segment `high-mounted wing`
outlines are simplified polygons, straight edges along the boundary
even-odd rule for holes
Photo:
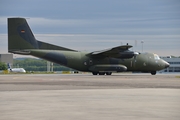
[[[109,49],[99,51],[95,51],[91,53],[91,56],[94,57],[107,57],[120,58],[125,59],[132,58],[136,53],[137,52],[129,51],[129,48],[133,47],[130,45],[122,45],[124,46],[120,46]]]

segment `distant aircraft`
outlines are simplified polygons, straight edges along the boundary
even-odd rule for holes
[[[93,75],[111,75],[113,71],[114,72],[137,71],[143,72],[150,73],[155,76],[156,72],[156,71],[164,69],[170,66],[169,65],[166,61],[165,61],[159,58],[159,56],[155,54],[151,53],[141,53],[128,50],[133,46],[126,44],[128,45],[124,45],[104,50],[91,52],[81,52],[67,48],[51,44],[36,40],[28,24],[24,18],[8,18],[8,51],[12,53],[26,55],[30,55],[44,59],[76,70],[88,72],[92,72]]]
[[[9,72],[18,73],[25,73],[27,72],[23,69],[25,68],[11,68],[11,66],[8,62],[8,70]]]

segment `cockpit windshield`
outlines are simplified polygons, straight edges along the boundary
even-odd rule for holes
[[[158,55],[156,54],[154,54],[154,59],[160,59]]]

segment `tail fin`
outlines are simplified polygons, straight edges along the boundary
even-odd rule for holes
[[[8,18],[8,50],[9,52],[18,51],[26,49],[41,49],[56,50],[60,50],[73,51],[77,51],[75,50],[74,50],[58,46],[43,42],[36,40],[26,20],[27,19],[21,18]]]
[[[7,64],[9,70],[10,69],[11,69],[10,63]]]
[[[8,63],[7,66],[8,66],[8,70],[12,71],[12,69],[10,63]]]
[[[8,49],[9,51],[26,49],[37,49],[38,47],[38,43],[33,34],[31,30],[26,21],[26,19],[22,18],[8,18]]]

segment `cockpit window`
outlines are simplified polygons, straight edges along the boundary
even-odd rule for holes
[[[156,54],[154,54],[154,59],[160,59],[158,55]]]

